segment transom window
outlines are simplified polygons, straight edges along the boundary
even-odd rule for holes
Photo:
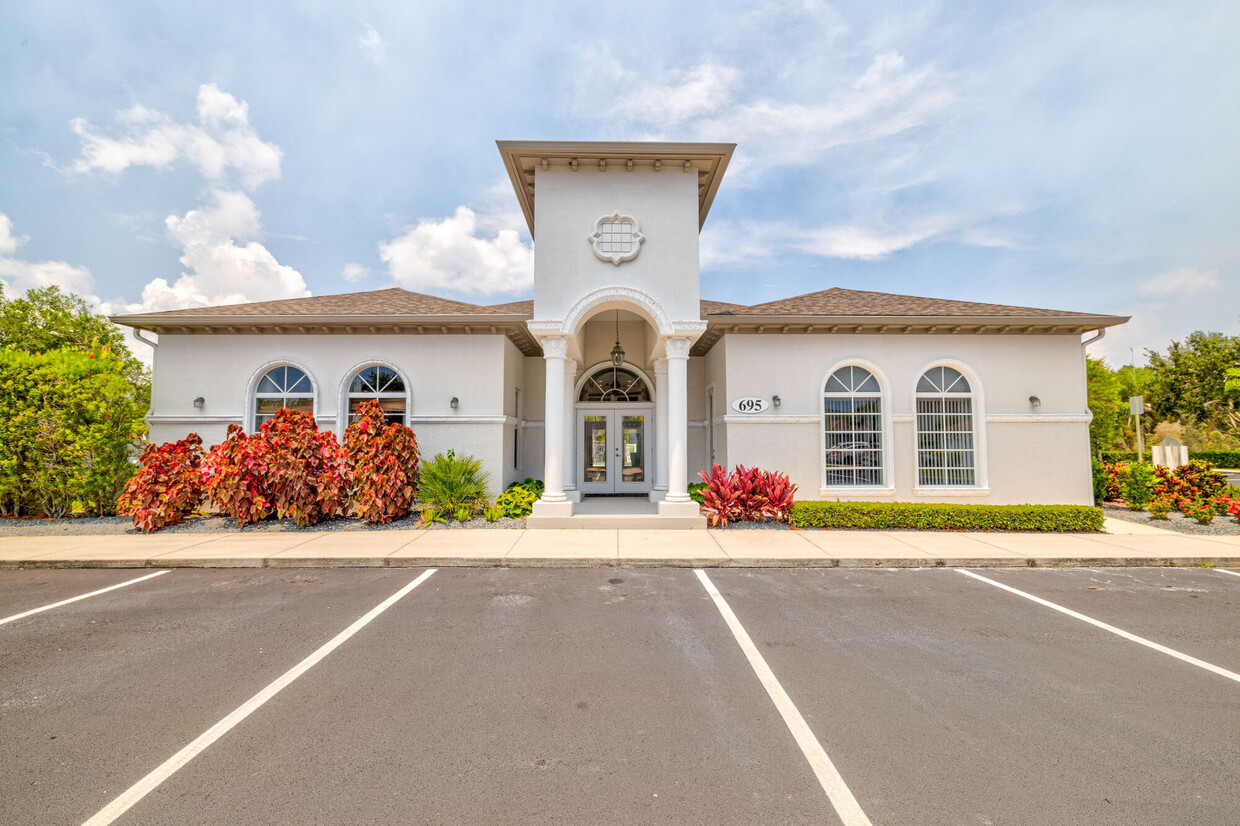
[[[881,390],[877,380],[870,371],[858,366],[845,366],[833,373],[825,383],[823,397],[825,448],[825,486],[854,487],[879,486],[884,485]]]
[[[976,482],[976,459],[974,425],[973,396],[969,382],[960,372],[950,367],[933,367],[920,377],[916,390],[916,412],[918,479],[920,486],[974,486]]]
[[[286,408],[314,415],[314,393],[313,386],[308,376],[299,368],[288,366],[281,366],[272,369],[259,381],[255,394],[254,425],[256,429],[272,418],[279,409]]]
[[[349,385],[348,398],[349,422],[356,421],[358,408],[367,400],[377,400],[384,412],[387,421],[403,425],[406,423],[407,390],[403,378],[393,369],[378,365],[365,368],[356,374]]]
[[[649,402],[651,398],[649,390],[644,380],[633,371],[623,368],[607,367],[596,372],[587,380],[582,388],[579,398],[580,402]]]

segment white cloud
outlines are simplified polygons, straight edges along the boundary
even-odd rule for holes
[[[181,158],[187,159],[209,182],[222,182],[232,169],[248,190],[279,177],[282,155],[280,148],[259,138],[249,122],[248,105],[211,83],[199,87],[196,106],[197,124],[178,123],[159,112],[138,104],[117,114],[118,137],[104,135],[82,117],[71,120],[71,127],[81,140],[81,155],[70,166],[70,171],[82,173],[97,170],[117,174],[132,166],[168,167]]]
[[[365,29],[358,37],[359,46],[371,61],[377,65],[382,65],[386,60],[386,48],[381,36],[377,30],[370,24],[366,24]]]
[[[363,280],[368,276],[369,272],[367,268],[361,264],[349,262],[343,269],[342,275],[345,280],[349,282],[357,282]]]
[[[27,236],[14,235],[12,221],[6,214],[0,212],[0,280],[5,284],[5,292],[10,298],[24,293],[28,290],[51,286],[56,286],[82,296],[92,303],[96,300],[92,294],[94,286],[89,268],[69,264],[63,261],[30,261],[14,257],[17,249],[29,240]]]
[[[212,205],[187,212],[184,216],[171,215],[164,221],[170,237],[183,250],[179,262],[187,269],[171,284],[164,278],[153,279],[145,285],[138,303],[113,302],[106,305],[109,312],[149,312],[184,308],[303,297],[310,295],[303,277],[296,269],[280,263],[260,241],[262,230],[259,211],[247,195],[240,191],[212,191]]]
[[[393,279],[402,286],[414,290],[443,290],[476,295],[511,294],[527,290],[533,285],[533,247],[523,241],[519,227],[515,226],[510,215],[477,214],[467,206],[461,206],[448,218],[422,220],[391,241],[380,243],[379,253]]]
[[[832,89],[819,100],[797,101],[743,94],[745,77],[739,69],[709,61],[685,70],[673,70],[652,81],[640,82],[639,76],[605,55],[585,54],[587,60],[599,60],[608,70],[597,67],[582,74],[574,97],[579,113],[630,125],[645,139],[665,139],[668,127],[675,127],[677,137],[705,141],[738,142],[738,152],[732,176],[746,167],[766,167],[809,164],[833,147],[883,139],[936,121],[958,97],[948,78],[930,65],[910,69],[900,54],[886,50],[875,55],[865,70],[852,83]],[[615,87],[632,86],[632,90],[615,99]]]
[[[1190,297],[1202,292],[1215,289],[1220,286],[1218,270],[1207,271],[1194,268],[1185,267],[1165,271],[1151,277],[1140,284],[1138,290],[1142,295],[1154,297],[1165,296],[1175,296]]]

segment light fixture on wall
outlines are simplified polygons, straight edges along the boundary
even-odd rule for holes
[[[195,409],[203,409],[205,405],[205,401],[204,397],[200,396],[193,399],[193,405]]]
[[[772,397],[772,402],[775,407],[779,407],[781,404],[781,397],[777,394]]]
[[[1031,395],[1028,400],[1032,408],[1036,409],[1041,406],[1041,399],[1035,395]]]
[[[625,352],[620,343],[619,332],[619,310],[617,310],[615,323],[616,329],[616,339],[615,344],[610,353],[613,366],[617,368],[623,365],[625,358]]]
[[[454,410],[458,409],[459,403],[458,397],[453,396],[450,401],[450,408]]]

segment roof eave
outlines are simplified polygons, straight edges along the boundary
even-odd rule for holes
[[[172,316],[160,313],[108,316],[110,322],[140,329],[221,326],[245,327],[250,326],[372,325],[397,325],[404,326],[438,324],[524,324],[531,316],[524,314],[389,314],[380,315],[360,314],[330,314],[212,315]]]
[[[895,315],[881,316],[867,315],[755,314],[709,314],[704,317],[709,324],[722,326],[733,325],[775,325],[788,324],[821,326],[844,325],[982,326],[1035,327],[1082,327],[1093,329],[1120,325],[1130,320],[1129,316],[1091,315],[1020,316],[953,315],[949,316],[919,315]]]

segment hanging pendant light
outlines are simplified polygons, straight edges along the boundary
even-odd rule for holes
[[[625,358],[625,352],[620,343],[619,336],[619,312],[617,309],[616,314],[616,342],[610,353],[613,366],[617,368],[623,365]]]

